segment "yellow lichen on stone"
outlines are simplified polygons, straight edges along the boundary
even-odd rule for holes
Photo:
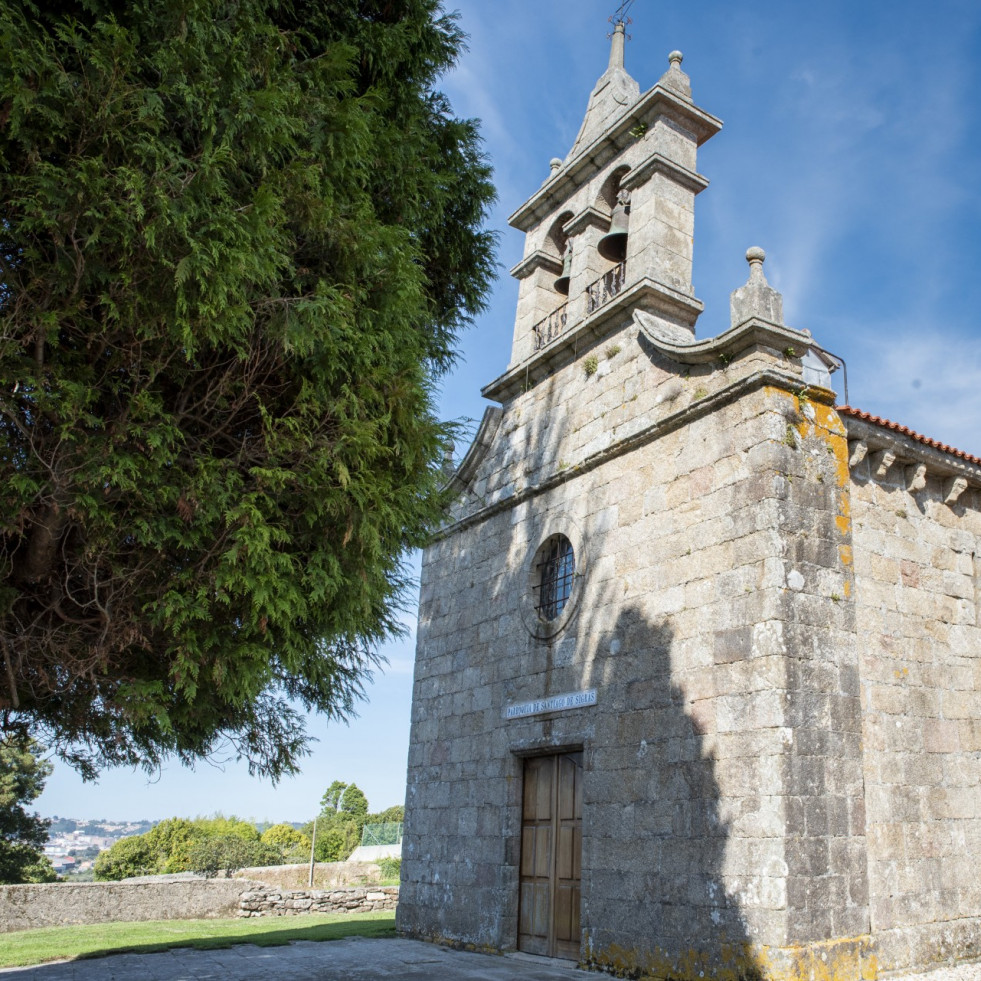
[[[805,413],[801,396],[795,396],[797,407],[803,420],[798,428],[802,438],[811,435],[823,441],[834,460],[834,477],[838,489],[835,522],[838,532],[844,537],[849,537],[851,530],[850,474],[848,460],[847,432],[842,421],[833,406],[815,402],[805,402],[811,412]],[[850,545],[839,545],[839,557],[844,566],[851,567],[853,563],[852,549]],[[846,598],[851,594],[851,584],[847,580],[844,587]]]
[[[861,981],[876,981],[878,970],[876,959],[870,952],[871,938],[866,936],[845,938],[785,948],[765,948],[757,955],[762,970],[758,976],[766,981]]]
[[[837,487],[835,525],[842,538],[849,538],[851,530],[850,474],[848,458],[847,430],[833,405],[808,399],[806,393],[792,394],[773,387],[767,389],[767,395],[792,402],[797,423],[787,427],[799,434],[801,445],[809,437],[817,438],[825,444],[828,453],[834,459],[834,480]],[[847,570],[853,567],[852,545],[840,544],[838,550],[841,563]],[[852,589],[850,580],[846,579],[842,588],[847,599],[851,596]]]
[[[638,981],[767,981],[769,975],[764,973],[751,944],[727,944],[723,942],[718,955],[690,948],[672,959],[660,947],[650,951],[629,949],[613,943],[585,960],[587,966],[601,969],[620,977],[632,978]]]
[[[584,965],[606,971],[616,976],[644,981],[876,981],[878,974],[877,960],[871,952],[871,941],[868,935],[782,948],[756,947],[750,944],[723,944],[717,954],[690,948],[673,958],[660,948],[648,951],[612,944],[584,959]]]

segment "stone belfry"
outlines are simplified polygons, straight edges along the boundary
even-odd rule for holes
[[[522,384],[548,374],[568,345],[606,334],[626,310],[642,309],[670,329],[693,336],[695,322],[704,307],[693,295],[692,270],[695,196],[709,184],[696,170],[697,148],[721,129],[721,121],[695,106],[680,51],[670,53],[670,66],[653,88],[643,94],[624,66],[625,23],[615,24],[608,68],[595,84],[579,134],[564,161],[552,159],[549,179],[510,217],[510,224],[526,234],[524,257],[511,273],[521,281],[509,373],[484,393],[492,398],[507,397],[516,379]]]

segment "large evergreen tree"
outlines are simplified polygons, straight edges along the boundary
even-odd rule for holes
[[[43,854],[43,847],[48,838],[48,822],[26,809],[42,792],[45,780],[51,771],[51,764],[41,757],[39,746],[31,739],[17,735],[0,739],[0,884],[52,881],[57,878],[49,861]]]
[[[422,542],[438,513],[438,462],[446,431],[433,414],[432,381],[451,363],[456,333],[480,307],[492,272],[492,242],[480,226],[493,194],[473,123],[456,119],[433,85],[460,52],[461,33],[431,0],[0,0],[0,730],[39,732],[88,776],[105,764],[154,764],[169,753],[192,762],[229,737],[255,770],[275,776],[293,770],[306,744],[295,703],[338,717],[351,710],[380,639],[395,629],[406,551]]]

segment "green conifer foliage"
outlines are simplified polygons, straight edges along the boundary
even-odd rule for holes
[[[48,838],[48,822],[25,808],[42,793],[45,781],[51,770],[51,764],[40,756],[41,748],[31,739],[15,735],[0,740],[0,884],[52,881],[57,878],[42,850]]]
[[[228,738],[256,772],[276,776],[294,771],[307,746],[296,704],[336,717],[349,714],[376,659],[375,644],[396,629],[406,551],[422,543],[439,515],[439,460],[448,429],[433,414],[433,381],[451,362],[458,332],[480,308],[491,278],[493,242],[481,225],[493,194],[474,124],[455,119],[434,85],[459,52],[462,35],[435,0],[55,0],[0,0],[0,729],[38,732],[86,775],[113,763],[153,766],[169,754],[193,763]]]

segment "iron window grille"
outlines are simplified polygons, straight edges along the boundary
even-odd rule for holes
[[[572,592],[575,570],[575,562],[573,548],[569,540],[562,535],[554,535],[543,545],[541,561],[537,564],[540,571],[536,609],[541,617],[548,621],[556,620],[566,605]]]

